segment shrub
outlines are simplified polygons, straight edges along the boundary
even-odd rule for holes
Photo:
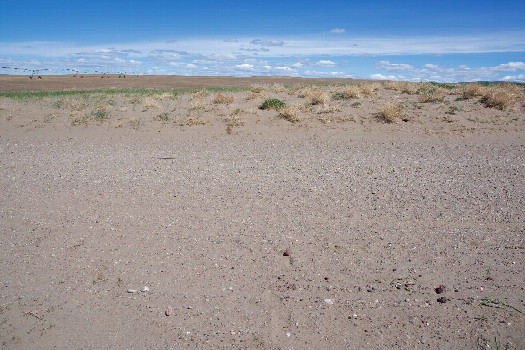
[[[315,90],[310,94],[311,102],[313,105],[322,104],[324,105],[325,104],[329,101],[330,98],[328,94],[323,92],[320,90]]]
[[[286,107],[286,104],[278,99],[266,99],[259,107],[259,109],[265,110],[268,109],[274,109],[278,110]]]
[[[216,94],[212,102],[215,104],[229,104],[233,102],[234,98],[233,96],[229,95],[225,95],[221,93],[217,93],[219,94]]]
[[[350,85],[352,86],[347,86],[343,89],[341,93],[342,97],[346,99],[355,98],[360,98],[361,96],[361,89],[356,85]]]
[[[492,87],[487,89],[481,101],[488,107],[497,108],[502,110],[513,105],[519,101],[519,95],[514,93],[510,90],[503,87]]]
[[[398,101],[397,102],[392,100],[387,102],[382,106],[382,107],[378,114],[379,119],[380,119],[387,123],[391,123],[395,121],[396,119],[400,119],[402,115],[401,112],[402,112],[402,108]]]
[[[293,123],[297,122],[301,120],[300,117],[301,107],[296,105],[292,105],[281,109],[279,116],[284,119],[288,121]]]

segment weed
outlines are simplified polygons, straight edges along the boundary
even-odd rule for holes
[[[311,103],[314,105],[323,104],[323,105],[327,103],[328,102],[330,98],[329,95],[319,90],[314,90],[310,96],[311,100]]]
[[[510,89],[508,89],[501,87],[492,87],[487,89],[481,101],[488,107],[496,108],[502,110],[513,105],[519,101],[519,95],[515,93]]]
[[[217,93],[219,94],[216,94],[212,102],[215,104],[230,104],[233,102],[234,98],[234,97],[230,95],[226,95],[221,93]]]
[[[227,127],[231,128],[244,126],[245,122],[245,120],[237,115],[232,115],[224,119],[227,125]]]
[[[53,102],[52,107],[56,109],[60,109],[64,107],[65,103],[66,102],[62,99],[60,99]]]
[[[512,306],[507,304],[504,302],[497,299],[491,298],[483,298],[478,300],[481,302],[477,305],[480,306],[485,306],[490,307],[501,308],[506,307],[514,310],[521,314],[525,314],[523,312]]]
[[[274,109],[278,110],[286,107],[286,104],[278,99],[266,99],[259,107],[259,109],[265,110],[268,109]]]
[[[93,120],[100,122],[110,118],[110,115],[103,109],[96,109],[96,110],[92,112],[91,117],[92,115]]]
[[[170,116],[168,113],[162,113],[152,118],[157,121],[161,121],[165,122],[169,121],[171,117]]]
[[[434,103],[440,102],[444,102],[444,95],[443,91],[439,88],[430,88],[420,91],[419,100],[419,101],[423,103],[427,103],[431,102]]]
[[[356,108],[361,106],[361,103],[359,102],[355,102],[351,104],[351,106]]]
[[[129,121],[129,125],[134,129],[136,130],[145,124],[141,118],[134,118]]]
[[[456,112],[461,110],[459,109],[461,108],[459,108],[455,106],[450,106],[449,109],[449,111],[445,112],[445,114],[454,115],[456,115]]]
[[[467,100],[463,97],[459,97],[454,100],[456,101],[462,101]]]
[[[382,107],[377,116],[380,119],[387,123],[393,123],[396,119],[400,119],[402,115],[401,116],[402,109],[401,105],[397,102],[392,100],[387,102],[382,106]]]
[[[242,109],[238,108],[236,108],[232,113],[232,115],[236,115],[240,114],[244,112]]]
[[[301,107],[296,105],[292,105],[292,106],[285,107],[280,110],[280,112],[279,117],[280,117],[290,122],[294,123],[300,121],[301,119],[300,117]]]
[[[341,94],[344,99],[359,98],[361,97],[361,89],[356,85],[349,85],[351,86],[347,86],[342,90]]]
[[[199,99],[209,96],[209,92],[205,89],[201,89],[201,90],[194,91],[190,96],[191,101],[192,100]]]
[[[153,108],[159,108],[159,106],[158,102],[156,98],[152,96],[147,96],[143,99],[142,103],[145,109]]]
[[[48,115],[44,116],[43,121],[44,123],[48,123],[49,122],[55,118],[56,118],[56,115],[52,114],[54,115]]]

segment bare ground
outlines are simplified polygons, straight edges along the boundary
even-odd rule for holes
[[[0,98],[0,186],[3,198],[0,207],[0,305],[0,340],[4,349],[76,348],[239,349],[386,349],[448,349],[525,348],[524,233],[524,96],[503,110],[487,107],[479,96],[463,100],[456,90],[447,91],[438,102],[422,102],[421,95],[382,88],[367,96],[339,99],[342,86],[324,86],[319,90],[330,98],[323,103],[312,103],[316,94],[301,87],[285,88],[270,81],[246,91],[217,93],[97,94],[33,98]],[[267,98],[277,98],[296,108],[297,122],[291,123],[283,111],[258,109]],[[389,124],[379,115],[385,100],[399,103],[402,112]]]

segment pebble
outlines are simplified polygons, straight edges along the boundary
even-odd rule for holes
[[[328,304],[332,305],[335,303],[330,299],[324,299],[324,302]]]
[[[165,315],[168,316],[170,316],[173,311],[172,307],[170,305],[165,311]]]
[[[147,286],[143,286],[140,291],[142,292],[146,292],[150,291],[150,288]]]
[[[128,288],[127,293],[135,293],[138,291],[134,289],[129,289]]]
[[[426,340],[422,337],[421,336],[420,341],[422,344],[426,344]]]

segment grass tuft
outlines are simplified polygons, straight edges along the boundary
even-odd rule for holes
[[[378,114],[378,118],[386,123],[392,123],[396,121],[397,119],[401,119],[402,115],[402,107],[400,103],[392,100],[385,103],[380,110]]]
[[[259,109],[265,110],[270,109],[274,109],[278,110],[286,107],[286,104],[280,100],[278,99],[266,99],[259,107]]]

